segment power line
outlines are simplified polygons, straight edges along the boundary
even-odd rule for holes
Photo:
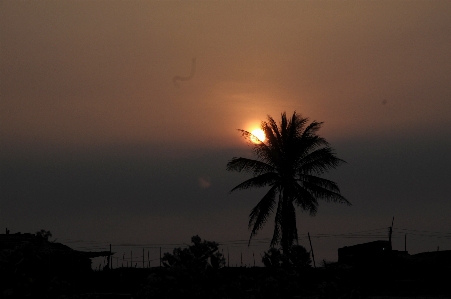
[[[325,233],[311,234],[311,238],[318,239],[338,238],[341,239],[358,239],[381,238],[386,238],[387,234],[382,233],[388,229],[384,227],[367,230],[343,233]],[[114,247],[137,247],[147,249],[156,249],[161,248],[166,250],[181,247],[188,247],[187,243],[110,243]],[[393,229],[395,234],[406,234],[413,236],[433,238],[444,239],[451,239],[451,232],[436,232],[402,228]],[[272,238],[256,238],[251,240],[251,242],[249,246],[248,245],[249,240],[245,239],[227,240],[228,241],[215,242],[220,246],[226,246],[234,248],[240,247],[254,247],[269,243]],[[83,248],[83,250],[103,249],[108,247],[110,242],[78,239],[62,238],[56,239],[67,244],[84,244],[78,248]],[[298,239],[307,240],[307,234],[300,234]]]

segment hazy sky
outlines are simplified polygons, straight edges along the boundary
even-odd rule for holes
[[[212,241],[248,239],[247,216],[264,191],[252,191],[228,195],[228,191],[247,176],[225,171],[226,162],[233,157],[252,154],[235,129],[254,129],[268,114],[278,119],[283,111],[299,113],[311,119],[325,122],[320,134],[329,141],[339,157],[349,162],[327,176],[338,182],[343,194],[353,205],[322,204],[315,218],[298,211],[299,234],[340,233],[388,227],[395,215],[395,228],[451,233],[451,46],[451,1],[221,1],[0,1],[0,156],[1,162],[0,227],[8,227],[11,231],[34,232],[41,228],[50,229],[55,237],[109,242],[180,243],[197,234]],[[316,243],[320,257],[336,259],[336,248],[368,240],[330,238]],[[451,248],[451,238],[419,239],[415,246],[407,248],[412,252]],[[258,236],[271,237],[273,221]],[[174,76],[191,77],[185,81],[173,82]],[[404,246],[403,238],[393,245],[399,249]]]

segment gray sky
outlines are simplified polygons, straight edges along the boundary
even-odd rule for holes
[[[43,228],[51,230],[55,237],[118,243],[187,243],[192,235],[218,241],[248,239],[247,216],[265,190],[228,195],[228,191],[247,177],[225,171],[225,165],[233,156],[252,155],[236,128],[252,130],[269,114],[278,119],[283,111],[300,113],[311,119],[325,122],[320,134],[327,139],[340,157],[349,162],[327,176],[338,182],[343,194],[353,205],[322,204],[315,218],[298,211],[299,234],[342,233],[388,227],[395,215],[395,228],[450,233],[451,185],[451,3],[447,1],[359,1],[349,2],[321,1],[260,2],[172,1],[0,1],[0,156],[1,162],[0,227],[8,227],[11,231],[33,232]],[[320,258],[336,259],[336,247],[367,241],[367,239],[316,238]],[[408,249],[412,252],[451,248],[451,238],[417,238]],[[271,236],[273,226],[271,221],[258,237],[265,238]],[[192,72],[192,79],[173,83],[174,76],[189,77]],[[403,240],[393,244],[402,250]]]

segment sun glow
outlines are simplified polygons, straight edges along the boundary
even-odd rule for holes
[[[265,133],[260,129],[256,129],[251,132],[251,134],[254,136],[251,136],[251,140],[252,142],[257,144],[258,143],[264,142],[266,138]]]

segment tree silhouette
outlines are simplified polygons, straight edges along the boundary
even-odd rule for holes
[[[41,230],[36,232],[36,236],[41,238],[47,240],[50,238],[48,237],[52,237],[52,233],[49,231],[42,229]]]
[[[212,268],[217,269],[225,266],[225,259],[222,254],[218,250],[218,243],[210,241],[203,240],[197,235],[191,238],[192,245],[191,245],[186,248],[175,248],[172,253],[165,253],[162,259],[163,265],[166,267],[180,267],[180,266],[194,269],[203,270],[207,268]]]
[[[271,247],[281,244],[284,254],[288,254],[293,243],[298,240],[296,221],[295,206],[299,207],[313,215],[317,214],[318,203],[317,199],[322,199],[328,202],[335,202],[351,204],[341,195],[337,183],[319,176],[345,162],[336,156],[329,144],[325,139],[317,135],[317,131],[321,128],[322,122],[313,121],[308,125],[308,118],[304,118],[295,112],[288,120],[285,111],[281,116],[279,127],[272,117],[268,115],[268,120],[261,123],[261,128],[264,132],[266,137],[265,141],[256,143],[253,134],[244,130],[239,130],[251,146],[257,159],[235,157],[227,163],[227,170],[232,171],[252,173],[253,177],[234,187],[230,192],[244,189],[264,187],[268,186],[269,190],[252,210],[249,216],[249,229],[252,229],[249,241],[249,245],[252,238],[264,225],[277,206],[275,213],[275,224]]]

